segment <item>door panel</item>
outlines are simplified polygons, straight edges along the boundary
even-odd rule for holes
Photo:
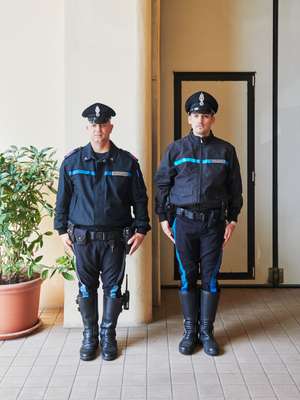
[[[247,260],[247,193],[247,81],[241,81],[182,81],[182,130],[183,136],[189,129],[186,113],[184,109],[184,102],[191,94],[197,91],[202,90],[206,91],[214,96],[217,100],[219,104],[219,109],[216,115],[216,121],[213,127],[213,131],[216,136],[229,142],[235,146],[240,163],[243,186],[243,192],[244,204],[239,218],[239,222],[235,231],[234,240],[229,242],[224,252],[223,260],[221,272],[247,272],[248,267]]]
[[[221,271],[219,275],[219,279],[254,279],[255,274],[254,265],[254,223],[255,219],[254,208],[254,102],[254,90],[255,74],[250,72],[174,72],[174,139],[178,139],[189,132],[190,128],[187,121],[187,116],[184,109],[185,100],[193,93],[200,90],[208,91],[218,100],[219,108],[213,128],[215,135],[228,141],[235,146],[240,163],[243,186],[244,205],[241,212],[233,240],[229,242],[225,249]],[[174,278],[178,280],[179,276],[177,262],[174,251]]]

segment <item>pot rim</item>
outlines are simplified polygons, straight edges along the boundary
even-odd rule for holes
[[[11,291],[21,289],[19,290],[25,289],[23,290],[29,289],[30,285],[31,286],[41,285],[42,281],[41,277],[39,276],[35,278],[25,282],[21,282],[12,284],[0,284],[0,292]]]

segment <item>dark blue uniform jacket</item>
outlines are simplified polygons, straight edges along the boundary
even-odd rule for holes
[[[148,199],[142,174],[137,159],[128,152],[118,148],[111,141],[111,147],[106,158],[102,160],[97,160],[90,143],[84,147],[76,149],[65,157],[60,169],[59,181],[55,213],[54,228],[61,234],[67,232],[68,221],[79,227],[106,231],[131,226],[135,227],[137,232],[145,234],[150,228],[147,207]],[[131,206],[133,207],[134,218],[132,217]]]
[[[243,203],[242,196],[242,186],[239,163],[237,157],[235,149],[231,144],[214,136],[211,132],[207,138],[199,138],[191,132],[188,135],[176,141],[169,145],[154,179],[157,187],[156,196],[156,212],[159,216],[160,221],[167,220],[167,207],[171,204],[176,206],[185,207],[199,206],[204,209],[221,208],[223,203],[227,204],[227,217],[229,221],[236,221]]]

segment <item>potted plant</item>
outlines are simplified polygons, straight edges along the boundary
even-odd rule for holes
[[[66,255],[58,259],[54,268],[42,264],[42,255],[38,253],[43,246],[44,237],[52,235],[52,231],[41,232],[40,223],[44,218],[52,216],[54,211],[53,207],[49,200],[51,193],[56,193],[54,186],[57,176],[57,161],[52,158],[55,153],[51,147],[40,150],[33,146],[18,148],[12,145],[8,150],[0,154],[0,339],[17,337],[32,331],[39,326],[38,313],[40,290],[42,280],[59,272],[67,279],[74,279],[69,271],[74,269],[74,263],[70,257]]]

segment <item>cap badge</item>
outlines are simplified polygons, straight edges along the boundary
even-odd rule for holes
[[[199,100],[200,106],[204,106],[204,100],[205,98],[203,93],[201,92],[199,96]]]
[[[97,105],[95,108],[95,112],[97,119],[100,115],[100,107]]]

